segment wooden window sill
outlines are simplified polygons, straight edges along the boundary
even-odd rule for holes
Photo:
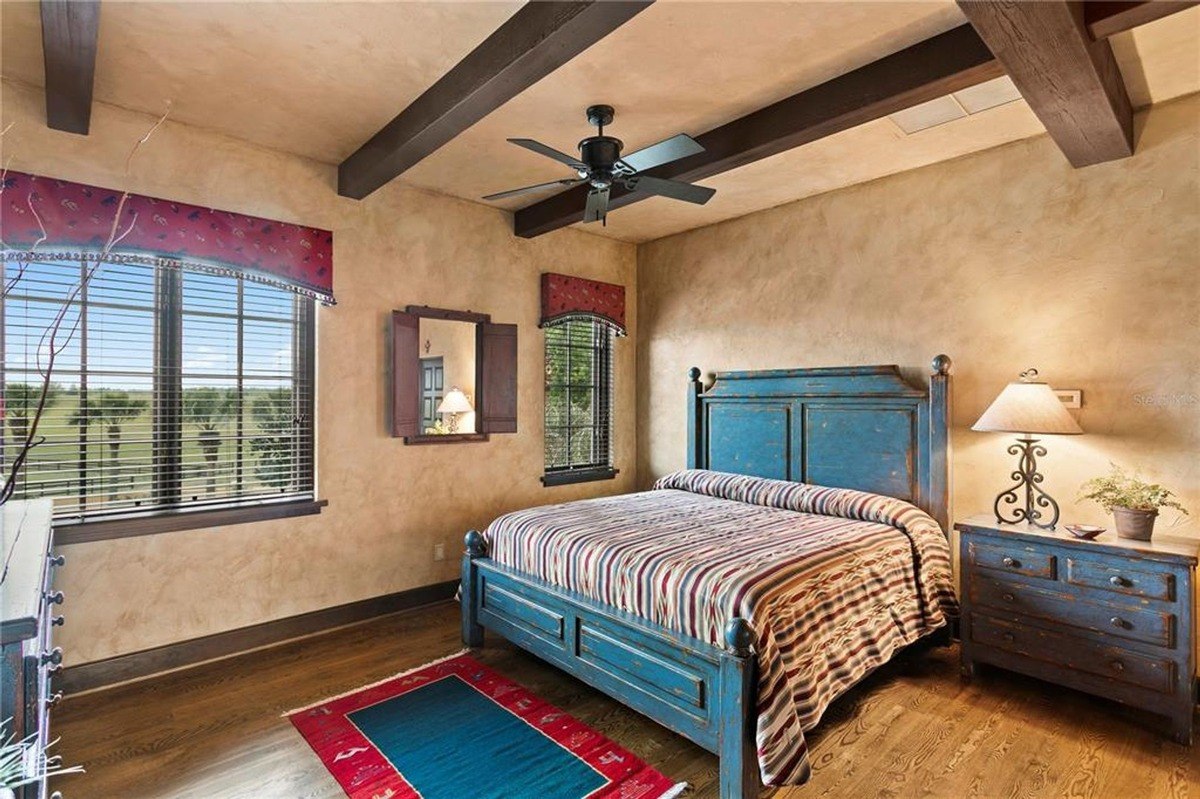
[[[609,467],[604,468],[590,469],[567,470],[545,473],[541,479],[543,485],[547,487],[612,479],[618,474],[619,470]]]
[[[58,546],[187,530],[247,523],[317,514],[328,504],[328,500],[302,500],[206,510],[187,510],[169,511],[150,515],[77,522],[64,522],[55,525],[54,544]]]
[[[408,445],[445,444],[489,441],[489,433],[455,433],[453,434],[423,434],[412,436],[404,436],[404,442]]]

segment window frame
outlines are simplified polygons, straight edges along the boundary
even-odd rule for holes
[[[273,499],[265,497],[194,506],[182,499],[183,425],[182,323],[188,307],[182,302],[185,267],[158,259],[114,253],[104,264],[140,263],[154,269],[154,355],[152,377],[152,498],[154,508],[115,510],[88,518],[62,517],[53,520],[56,546],[317,514],[329,503],[316,495],[316,299],[294,293],[295,350],[292,362],[292,385],[308,387],[301,395],[299,413],[307,419],[297,445],[307,456],[297,493],[308,496]],[[237,324],[240,356],[242,326],[246,315],[239,302],[249,276],[219,269],[227,277],[239,279]],[[54,259],[58,261],[80,260],[83,269],[97,257],[85,251]],[[0,299],[0,348],[4,345],[8,311],[6,302]],[[84,287],[77,301],[85,318],[89,300]],[[86,333],[81,327],[79,344],[82,354],[86,346]],[[0,351],[0,381],[5,379],[4,353]]]
[[[614,347],[615,333],[608,324],[590,317],[563,319],[555,324],[547,324],[545,329],[583,322],[591,324],[593,340],[592,348],[599,356],[600,376],[593,375],[593,380],[589,387],[606,405],[602,412],[607,428],[605,439],[605,464],[596,463],[550,467],[546,465],[545,446],[550,407],[550,391],[554,388],[570,388],[570,384],[551,384],[547,378],[543,378],[544,400],[543,425],[543,474],[540,479],[544,486],[548,487],[614,479],[619,472],[614,466],[613,438],[614,424],[614,388],[615,378]],[[552,345],[549,336],[545,336],[543,364],[548,363]],[[593,424],[593,450],[597,447],[600,425]],[[568,399],[568,460],[570,457],[570,412]],[[568,339],[567,349],[569,359],[571,346]]]

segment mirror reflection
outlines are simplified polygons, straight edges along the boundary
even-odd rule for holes
[[[419,322],[420,358],[420,387],[421,431],[427,435],[471,434],[476,432],[475,403],[475,390],[476,324],[468,322],[423,318]]]

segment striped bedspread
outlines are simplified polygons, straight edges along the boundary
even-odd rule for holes
[[[648,492],[527,509],[500,517],[485,532],[492,558],[509,567],[635,614],[655,624],[721,646],[723,626],[735,615],[748,619],[754,627],[759,674],[757,741],[761,777],[766,785],[802,784],[810,774],[804,732],[814,727],[831,701],[901,648],[945,624],[957,612],[947,540],[934,520],[910,503],[868,493],[691,469],[665,476]]]

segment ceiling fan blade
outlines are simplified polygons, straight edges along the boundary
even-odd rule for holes
[[[624,180],[625,187],[631,190],[657,195],[702,205],[706,203],[715,193],[715,189],[695,185],[679,181],[657,178],[646,175],[637,175]]]
[[[511,138],[507,141],[560,162],[577,170],[588,168],[579,160],[553,148],[531,139],[517,138]]]
[[[563,179],[524,187],[488,195],[480,198],[484,200],[496,200],[531,192],[539,191],[554,187],[563,186],[573,186],[584,181],[582,179]]]
[[[586,204],[584,218],[584,222],[602,221],[606,215],[608,206],[610,189],[606,187],[602,189],[594,189],[589,192]]]
[[[630,168],[635,172],[641,172],[666,163],[703,152],[704,148],[694,139],[686,134],[682,133],[622,157],[620,161]]]

